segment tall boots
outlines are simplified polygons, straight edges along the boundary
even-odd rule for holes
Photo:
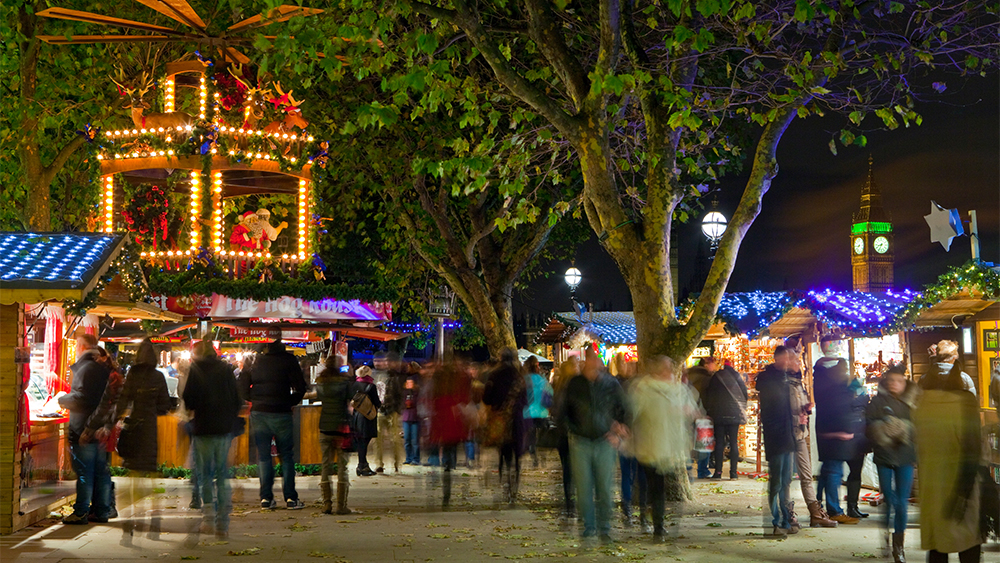
[[[810,516],[810,527],[819,527],[834,528],[838,526],[837,522],[830,519],[827,513],[823,509],[819,501],[815,501],[807,504]]]
[[[892,554],[894,563],[906,563],[904,551],[904,543],[905,533],[892,533]]]
[[[320,484],[322,496],[323,510],[323,514],[333,514],[332,488],[331,482],[321,482]]]
[[[347,506],[348,495],[350,484],[345,482],[338,482],[337,487],[337,509],[336,513],[340,515],[351,514],[352,512]]]
[[[442,504],[443,508],[448,508],[450,504],[451,493],[452,483],[452,472],[449,470],[445,470],[443,476],[442,482],[443,494],[443,499]]]

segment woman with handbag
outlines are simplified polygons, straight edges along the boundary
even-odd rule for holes
[[[523,412],[527,402],[526,386],[515,351],[507,347],[501,353],[498,364],[488,375],[483,401],[489,410],[485,414],[485,426],[480,429],[483,445],[497,447],[499,451],[499,473],[502,490],[502,501],[511,504],[516,503],[520,473],[520,456],[524,454],[526,429]]]
[[[140,343],[133,362],[127,373],[116,407],[116,419],[121,428],[116,449],[123,460],[124,467],[130,470],[130,498],[133,514],[123,527],[123,542],[129,543],[135,526],[137,502],[145,497],[150,499],[150,524],[149,533],[151,540],[159,537],[160,519],[152,499],[151,473],[158,471],[157,460],[158,449],[157,432],[157,417],[166,414],[176,407],[176,399],[170,397],[164,376],[157,368],[158,354],[150,339],[146,338]]]
[[[368,366],[361,366],[357,371],[357,379],[352,387],[352,406],[354,410],[351,427],[355,449],[358,455],[358,462],[356,472],[357,476],[364,477],[376,475],[375,471],[370,468],[367,458],[367,452],[370,441],[378,436],[377,411],[381,406],[376,385]]]
[[[330,355],[316,380],[316,389],[313,395],[322,405],[319,423],[319,437],[322,455],[320,484],[322,496],[324,514],[333,514],[331,474],[335,463],[337,470],[336,514],[350,514],[351,510],[346,506],[350,484],[347,470],[349,445],[352,437],[349,425],[348,405],[352,399],[350,375],[350,366],[344,363],[340,356]]]
[[[985,539],[980,524],[980,505],[978,476],[981,453],[980,418],[976,396],[967,390],[960,364],[954,360],[951,365],[932,365],[932,371],[921,378],[919,384],[923,392],[912,414],[916,435],[916,445],[920,484],[918,491],[920,512],[921,548],[928,550],[927,563],[942,563],[948,561],[948,554],[958,552],[960,563],[979,563],[981,556],[981,545]]]

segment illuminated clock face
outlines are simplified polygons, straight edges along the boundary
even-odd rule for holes
[[[863,253],[865,244],[863,238],[859,237],[854,239],[854,252],[859,255]]]
[[[889,247],[889,243],[886,237],[882,236],[878,236],[874,241],[873,246],[876,252],[883,254],[888,251]]]

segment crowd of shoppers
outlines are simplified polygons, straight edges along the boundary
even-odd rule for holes
[[[459,360],[425,365],[403,363],[395,354],[376,355],[373,365],[354,368],[337,355],[328,355],[311,391],[299,361],[278,341],[241,363],[239,377],[208,340],[194,345],[189,364],[172,366],[184,381],[179,390],[192,441],[194,503],[203,510],[201,532],[227,538],[232,507],[228,460],[232,438],[246,430],[240,412],[249,401],[249,430],[257,449],[261,509],[275,509],[273,455],[281,459],[282,495],[289,510],[305,506],[296,491],[292,408],[305,398],[320,401],[321,500],[324,514],[348,514],[349,452],[357,452],[356,476],[369,477],[385,472],[386,449],[391,451],[394,472],[422,462],[441,466],[441,507],[451,507],[453,477],[463,445],[468,464],[475,459],[474,441],[497,450],[500,501],[513,506],[520,501],[521,457],[529,454],[536,465],[541,448],[556,449],[562,471],[561,521],[579,520],[582,536],[611,542],[616,466],[619,471],[622,518],[660,542],[678,533],[684,503],[692,498],[692,463],[698,478],[722,480],[727,458],[730,480],[739,479],[740,427],[747,423],[748,383],[731,365],[708,358],[687,369],[666,357],[648,359],[641,368],[618,361],[615,377],[593,348],[560,364],[549,377],[534,356],[521,363],[513,350],[504,350],[495,361],[479,367]],[[813,527],[856,525],[868,515],[860,511],[861,471],[867,454],[872,453],[885,505],[883,546],[886,557],[904,563],[909,502],[916,468],[920,467],[921,543],[931,562],[945,561],[952,552],[964,563],[979,561],[983,534],[980,519],[980,423],[974,383],[962,370],[955,342],[943,341],[931,349],[932,370],[915,384],[901,364],[888,366],[871,397],[851,373],[842,340],[830,334],[819,341],[823,355],[812,367],[812,391],[803,380],[802,341],[795,336],[774,349],[773,361],[753,378],[767,468],[767,535],[780,540],[801,530],[789,487],[796,472]],[[178,407],[157,367],[158,353],[153,343],[144,339],[125,374],[92,336],[79,337],[71,391],[59,401],[70,413],[70,449],[77,478],[77,500],[65,524],[104,522],[117,517],[107,455],[116,448],[131,476],[132,515],[124,526],[123,543],[130,542],[138,514],[151,519],[145,527],[155,537],[159,527],[157,507],[137,508],[150,487],[141,480],[157,470],[156,418]],[[694,451],[695,433],[707,416],[714,430],[714,450],[703,456]],[[821,469],[814,489],[809,419],[813,418]],[[370,441],[376,440],[375,470],[368,463]],[[846,464],[847,508],[840,505]]]

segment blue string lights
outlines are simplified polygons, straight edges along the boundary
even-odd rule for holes
[[[410,323],[398,322],[393,321],[381,324],[380,327],[381,328],[395,332],[404,333],[429,332],[437,331],[437,324]],[[443,327],[447,330],[459,329],[463,326],[460,321],[446,320]]]
[[[57,283],[68,283],[72,288],[84,282],[85,275],[97,267],[105,258],[114,245],[117,237],[108,235],[78,234],[2,233],[0,237],[0,279],[8,283],[26,281]]]

